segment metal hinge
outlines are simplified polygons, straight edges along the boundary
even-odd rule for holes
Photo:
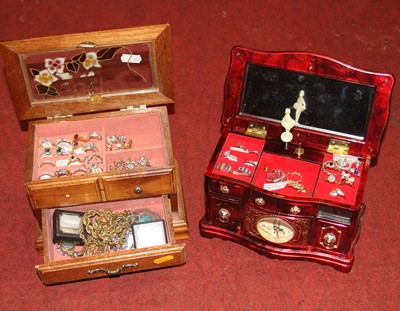
[[[267,126],[262,124],[253,123],[249,123],[245,134],[249,136],[265,139],[267,134]]]
[[[70,114],[68,115],[62,115],[48,116],[47,119],[57,119],[71,117],[74,115]]]
[[[350,143],[348,142],[343,141],[335,139],[331,139],[329,144],[327,148],[327,152],[335,154],[338,154],[347,155],[349,151],[350,147]]]
[[[125,111],[137,109],[145,109],[148,107],[145,105],[141,105],[137,107],[131,106],[129,106],[125,108],[121,108],[120,111]]]

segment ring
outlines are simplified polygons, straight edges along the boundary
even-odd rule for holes
[[[337,160],[336,159],[335,163],[338,169],[341,170],[347,171],[351,168],[352,164],[351,162],[348,162],[346,158],[341,158]]]
[[[345,198],[345,194],[341,189],[337,188],[333,189],[329,194],[330,196],[335,198],[337,197],[341,197]]]
[[[95,143],[94,142],[90,142],[89,144],[83,147],[82,148],[83,151],[85,152],[89,151],[98,152],[98,149]]]
[[[346,184],[352,186],[350,187],[354,187],[355,178],[350,176],[350,173],[345,173],[347,172],[342,171],[340,180],[339,180],[338,184]]]
[[[42,154],[41,153],[41,157],[53,157],[53,155],[50,150],[52,149],[49,148],[45,148]]]
[[[229,163],[221,162],[223,163],[218,163],[216,167],[217,170],[225,171],[229,173],[232,169],[231,165],[227,164]]]
[[[54,161],[49,160],[45,160],[41,162],[38,164],[39,169],[40,168],[44,166],[45,165],[49,165],[54,166],[56,165],[52,162]]]
[[[88,140],[93,139],[102,140],[102,136],[99,132],[93,131],[95,132],[90,132],[87,137],[87,141],[90,141]]]
[[[224,158],[225,158],[231,161],[238,162],[238,158],[236,156],[232,155],[231,155],[230,151],[226,151],[224,154]]]
[[[72,143],[68,140],[67,140],[64,139],[57,142],[57,151],[56,151],[58,155],[69,155],[71,154],[73,150]]]
[[[322,164],[322,168],[323,172],[327,174],[329,176],[324,180],[334,184],[336,181],[336,174],[328,172],[326,169],[326,168],[333,169],[337,170],[337,165],[335,162],[331,161],[327,161]]]
[[[137,162],[139,165],[144,166],[151,166],[150,163],[148,159],[142,156]]]
[[[78,162],[81,163],[83,162],[79,157],[71,156],[70,160],[68,161],[67,165],[71,165],[70,164]]]
[[[85,174],[87,173],[87,169],[83,168],[79,168],[75,170],[72,172],[72,175],[76,175],[77,173],[82,172]]]
[[[247,160],[243,162],[243,164],[248,165],[254,167],[256,167],[258,163],[257,161],[253,161]]]
[[[267,181],[272,182],[270,183],[275,183],[283,181],[286,177],[286,175],[283,170],[279,169],[274,169],[273,172],[271,172],[267,173],[266,177]]]
[[[244,167],[240,167],[238,168],[234,171],[233,172],[234,175],[238,175],[251,176],[251,172],[252,173],[248,168]]]
[[[45,147],[43,148],[48,148],[52,146],[56,146],[56,143],[55,143],[51,140],[48,138],[46,137],[42,139],[42,143],[41,146]]]
[[[86,173],[99,173],[103,172],[103,169],[100,167],[99,167],[97,163],[95,164],[93,163],[92,165],[91,163],[89,167],[84,166],[86,167]]]
[[[56,177],[68,176],[72,175],[70,171],[64,168],[60,168],[62,169],[57,170],[54,175]]]
[[[249,153],[249,152],[244,146],[238,145],[236,146],[232,146],[231,145],[230,150],[232,150],[244,153]]]
[[[48,172],[45,172],[41,174],[38,176],[38,179],[49,179],[54,177],[54,175]]]
[[[90,164],[90,161],[94,159],[96,160],[96,164],[100,164],[104,162],[103,161],[102,157],[97,154],[91,154],[87,156],[83,159],[83,162],[87,162],[87,164]]]

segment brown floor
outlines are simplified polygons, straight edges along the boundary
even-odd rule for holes
[[[169,117],[175,157],[180,161],[191,236],[187,242],[187,264],[180,267],[127,275],[122,277],[48,287],[42,285],[33,267],[41,262],[34,249],[34,236],[35,224],[24,189],[25,157],[27,146],[27,132],[21,128],[16,116],[4,72],[4,62],[0,60],[0,132],[4,134],[0,146],[0,175],[1,179],[0,212],[0,262],[0,293],[2,310],[111,310],[313,310],[394,310],[399,308],[399,231],[396,223],[399,218],[398,197],[400,183],[399,146],[400,109],[399,104],[400,94],[397,87],[393,90],[390,117],[377,165],[370,169],[364,197],[367,207],[360,240],[355,250],[355,263],[350,274],[341,273],[329,267],[310,262],[270,260],[234,243],[214,239],[210,240],[199,237],[198,222],[204,213],[203,174],[220,135],[224,80],[228,69],[231,48],[236,45],[270,51],[301,50],[325,54],[361,68],[400,75],[400,25],[399,20],[400,2],[387,0],[375,1],[316,1],[221,1],[86,1],[16,1],[2,0],[0,12],[0,41],[32,37],[164,23],[170,23],[172,28],[176,111]]]

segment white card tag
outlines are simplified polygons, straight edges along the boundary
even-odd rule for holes
[[[272,183],[264,183],[264,189],[270,191],[274,191],[282,189],[286,187],[287,183],[287,181],[282,181],[284,182]]]
[[[59,166],[64,166],[68,165],[69,159],[61,159],[63,160],[58,160],[57,159],[56,164],[57,168]],[[75,163],[70,163],[73,164]],[[79,164],[81,163],[76,163]]]
[[[125,63],[140,63],[142,60],[141,56],[139,55],[126,54],[122,54],[121,57],[121,61]]]

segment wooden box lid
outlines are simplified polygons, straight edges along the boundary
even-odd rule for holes
[[[390,95],[395,79],[391,74],[370,72],[353,67],[326,56],[300,52],[268,52],[256,51],[241,47],[234,47],[231,56],[231,63],[225,84],[224,111],[222,117],[222,124],[236,131],[244,133],[252,127],[266,129],[265,139],[279,140],[285,130],[281,124],[286,109],[289,108],[291,119],[296,120],[296,103],[305,105],[297,122],[291,131],[293,138],[290,144],[301,144],[323,150],[327,148],[332,140],[341,140],[350,145],[350,153],[374,157],[378,154],[381,137],[388,120]]]
[[[169,25],[155,25],[151,26],[46,37],[4,42],[0,43],[0,49],[5,61],[5,67],[7,76],[19,119],[24,120],[39,119],[54,116],[115,110],[132,106],[149,106],[169,104],[173,103],[172,59],[171,50],[171,34]]]

